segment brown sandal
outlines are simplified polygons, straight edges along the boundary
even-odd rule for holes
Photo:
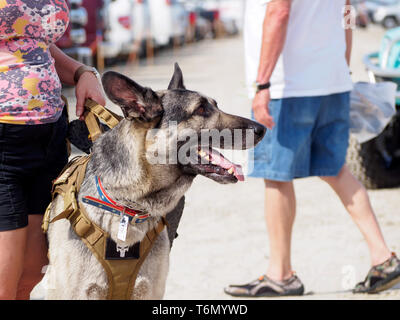
[[[275,281],[271,279],[264,275],[257,279],[249,283],[242,285],[230,285],[224,289],[224,292],[230,295],[237,297],[268,297],[291,296],[296,296],[303,295],[304,291],[304,287],[302,283],[298,277],[294,274],[290,278],[284,281]]]
[[[398,283],[400,283],[400,261],[394,253],[392,253],[392,256],[387,260],[381,264],[376,266],[372,267],[368,273],[364,281],[357,284],[355,288],[353,289],[353,293],[370,293],[368,294],[377,293],[386,290],[392,287]]]

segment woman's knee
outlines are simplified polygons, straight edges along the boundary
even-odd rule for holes
[[[18,229],[0,232],[0,299],[15,299],[18,284],[23,272],[24,256],[26,245],[27,227]]]
[[[30,294],[33,289],[43,278],[44,274],[38,273],[32,273],[28,275],[23,275],[16,286],[12,285],[8,285],[0,286],[0,300],[6,300],[25,299],[29,299]]]
[[[17,290],[16,298],[19,299],[29,299],[30,295],[31,292],[36,285],[43,279],[44,275],[42,272],[31,272],[28,274],[23,274],[19,282]]]
[[[12,288],[8,286],[2,286],[4,287],[0,287],[0,300],[15,300],[16,298],[17,293],[17,289],[16,288]]]

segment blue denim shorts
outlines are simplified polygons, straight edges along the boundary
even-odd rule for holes
[[[336,176],[344,165],[349,137],[349,113],[350,103],[349,92],[325,96],[288,98],[271,100],[269,107],[275,123],[273,130],[268,130],[264,138],[255,148],[250,151],[249,160],[254,162],[249,167],[248,176],[278,181],[290,181],[296,178],[315,176]]]

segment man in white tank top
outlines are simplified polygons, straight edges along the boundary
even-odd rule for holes
[[[269,296],[300,295],[304,294],[304,286],[292,270],[291,257],[291,235],[296,209],[296,204],[293,179],[312,176],[317,176],[330,185],[337,194],[363,235],[370,251],[372,268],[365,280],[357,285],[353,292],[379,292],[400,282],[400,261],[387,247],[365,189],[353,176],[344,164],[349,136],[349,93],[352,89],[349,67],[352,35],[349,12],[349,0],[246,0],[245,35],[246,76],[249,89],[249,96],[253,98],[252,109],[253,118],[268,128],[265,138],[253,151],[254,167],[249,176],[265,179],[265,213],[270,243],[270,258],[266,274],[249,283],[241,285],[231,285],[224,289],[226,293],[235,296],[248,296],[252,297]]]

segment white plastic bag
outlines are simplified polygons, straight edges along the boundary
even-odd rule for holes
[[[384,129],[396,112],[395,105],[397,84],[390,82],[382,82],[376,83],[356,82],[350,96],[350,133],[356,138],[359,143],[363,143],[379,135]]]

